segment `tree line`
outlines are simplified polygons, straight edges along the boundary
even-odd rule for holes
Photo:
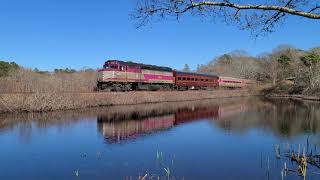
[[[313,48],[307,51],[299,49],[286,45],[281,45],[274,49],[269,53],[265,53],[258,56],[251,56],[247,53],[243,51],[234,51],[217,57],[205,64],[199,64],[194,72],[213,74],[223,76],[229,76],[239,78],[251,79],[259,82],[272,84],[273,87],[282,88],[283,91],[292,91],[292,93],[320,93],[320,48]],[[182,70],[191,72],[190,67],[186,64]]]
[[[204,64],[199,64],[194,72],[249,79],[266,84],[270,84],[277,90],[292,93],[301,93],[320,94],[320,48],[313,48],[309,50],[302,50],[286,45],[282,45],[272,50],[272,52],[263,54],[258,56],[251,56],[247,53],[243,51],[235,51],[221,55]],[[68,68],[62,69],[56,69],[51,72],[47,71],[42,71],[38,69],[28,69],[20,66],[14,62],[10,62],[0,61],[0,93],[25,92],[92,92],[96,86],[96,71],[89,68],[78,70]],[[188,72],[192,72],[187,63],[182,70]]]

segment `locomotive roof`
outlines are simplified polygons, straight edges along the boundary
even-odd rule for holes
[[[176,71],[177,74],[194,75],[202,76],[211,77],[219,77],[216,75],[204,74],[198,73],[188,72]]]
[[[165,71],[170,72],[174,71],[171,68],[162,66],[151,65],[139,63],[137,63],[129,61],[125,62],[127,61],[115,60],[109,60],[106,62],[118,62],[123,65],[134,66],[138,66],[142,69],[153,70]]]

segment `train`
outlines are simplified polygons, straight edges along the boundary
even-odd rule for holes
[[[204,74],[189,72],[184,72],[173,69],[169,67],[158,66],[119,60],[107,60],[104,64],[102,69],[98,69],[97,88],[98,91],[122,91],[145,90],[204,90],[220,88],[244,88],[253,82],[249,80],[208,74]]]

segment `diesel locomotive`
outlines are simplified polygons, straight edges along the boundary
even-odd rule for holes
[[[98,70],[97,88],[98,90],[117,91],[147,90],[187,90],[191,89],[195,90],[208,89],[212,89],[220,87],[229,88],[241,88],[246,86],[251,83],[249,80],[213,75],[195,73],[183,72],[171,69],[172,68],[159,66],[143,64],[141,63],[127,62],[119,60],[107,60],[102,69]]]

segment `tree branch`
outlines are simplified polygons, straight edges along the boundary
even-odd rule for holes
[[[232,22],[238,23],[241,29],[251,29],[254,34],[256,30],[263,32],[272,32],[275,26],[281,23],[284,18],[288,15],[297,16],[309,19],[320,20],[320,13],[316,10],[320,10],[320,7],[312,0],[273,0],[274,5],[264,4],[239,4],[231,2],[233,0],[138,0],[141,2],[132,16],[135,19],[140,19],[139,27],[143,26],[156,18],[163,19],[170,16],[174,16],[177,20],[182,14],[190,13],[193,15],[199,15],[203,17],[218,18],[223,18],[223,21],[227,23]]]
[[[262,10],[277,11],[293,15],[300,16],[312,19],[320,19],[320,14],[312,13],[312,10],[311,12],[307,12],[298,10],[284,6],[260,5],[253,5],[249,4],[245,5],[241,5],[228,2],[230,1],[223,2],[207,1],[202,1],[204,2],[194,3],[193,3],[189,5],[180,11],[175,11],[175,13],[180,13],[178,14],[184,13],[194,8],[204,6],[216,6],[233,8],[239,10],[251,10],[249,9],[256,10]]]
[[[320,6],[317,6],[313,8],[307,13],[310,13],[318,9],[320,9]]]

